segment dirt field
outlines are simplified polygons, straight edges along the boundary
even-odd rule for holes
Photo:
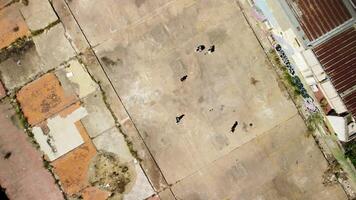
[[[275,75],[256,39],[238,7],[234,1],[194,0],[181,0],[179,1],[135,1],[127,1],[118,7],[108,2],[93,1],[82,4],[75,2],[69,3],[90,43],[96,45],[94,49],[123,103],[166,179],[177,199],[192,200],[241,199],[271,199],[347,199],[339,184],[326,187],[322,185],[322,175],[327,167],[327,163],[312,138],[307,138],[305,126],[287,95],[278,86]],[[206,45],[203,52],[195,52],[198,45]],[[216,50],[211,53],[207,51],[213,44]],[[177,117],[184,116],[177,124]]]

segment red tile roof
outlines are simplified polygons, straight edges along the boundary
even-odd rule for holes
[[[301,26],[309,40],[312,41],[316,39],[340,25],[352,18],[349,12],[343,3],[343,0],[297,0],[299,1],[291,0],[286,0],[294,12]]]
[[[313,50],[321,64],[331,80],[335,88],[339,94],[343,94],[342,97],[346,106],[351,113],[356,117],[356,91],[349,93],[356,84],[356,29],[352,27],[323,43],[315,47]]]

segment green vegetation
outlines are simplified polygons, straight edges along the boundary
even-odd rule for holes
[[[328,103],[326,99],[324,98],[323,97],[320,101],[320,105],[323,110],[325,111],[327,109]]]
[[[135,150],[133,145],[132,141],[129,140],[126,134],[123,134],[126,142],[130,151],[130,152],[140,163],[142,160],[139,156],[137,150]],[[120,131],[123,133],[121,130]]]
[[[102,96],[102,100],[103,100],[107,108],[111,114],[115,122],[116,126],[121,133],[122,134],[123,134],[125,141],[127,144],[131,154],[132,154],[132,156],[140,162],[143,160],[139,157],[137,150],[135,150],[133,143],[126,134],[122,131],[120,123],[119,124],[118,119],[115,114],[111,107],[110,103],[108,102],[108,98],[106,93],[102,86],[101,82],[94,79],[96,78],[92,77],[90,73],[88,73],[91,77],[93,81],[97,83],[101,92]],[[86,66],[81,59],[80,60],[81,64],[82,64],[85,66]]]
[[[345,152],[345,156],[349,158],[353,165],[356,166],[356,141],[351,141],[344,146]]]
[[[295,99],[301,94],[301,92],[298,86],[294,80],[293,82],[293,78],[288,71],[288,70],[285,66],[281,61],[279,56],[274,49],[271,49],[268,54],[273,65],[277,67],[278,73],[281,77],[283,82],[288,89],[289,91],[291,96]]]
[[[46,30],[48,30],[59,23],[60,23],[60,20],[59,19],[55,21],[46,26],[45,28],[37,30],[31,31],[31,35],[34,36],[38,35],[42,33]]]
[[[11,57],[15,57],[21,55],[34,45],[34,43],[30,37],[21,37],[23,38],[18,38],[18,39],[8,46],[1,49],[0,50],[0,62],[2,62],[6,60]]]
[[[319,125],[323,123],[323,118],[321,114],[317,112],[318,113],[314,113],[309,116],[306,121],[308,131],[311,132],[313,132],[319,128]]]
[[[39,144],[36,141],[32,132],[31,133],[31,129],[30,125],[27,120],[23,113],[19,103],[17,102],[16,98],[13,98],[11,101],[11,103],[16,113],[17,114],[13,116],[12,119],[13,122],[18,122],[15,124],[17,124],[26,132],[29,137],[30,140],[33,145],[34,146],[38,149],[40,148]]]

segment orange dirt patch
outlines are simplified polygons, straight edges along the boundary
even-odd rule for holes
[[[96,154],[96,150],[94,146],[91,142],[87,142],[72,151],[52,162],[53,167],[55,174],[57,174],[62,184],[63,190],[70,196],[79,192],[83,189],[89,186],[88,179],[88,170],[90,161]]]
[[[0,80],[0,98],[4,97],[6,94],[5,88],[4,87],[2,83],[1,82]]]
[[[11,0],[0,0],[0,9],[5,7],[6,6],[11,3]]]
[[[88,170],[91,159],[95,156],[97,152],[95,147],[91,141],[85,129],[79,120],[78,122],[75,123],[85,143],[80,146],[72,151],[52,162],[53,167],[55,174],[57,174],[62,184],[64,190],[66,194],[70,196],[78,193],[85,188],[89,186],[88,177]],[[100,191],[96,191],[95,195],[99,195]]]
[[[76,101],[76,96],[73,94],[66,94],[64,90],[61,86],[59,81],[53,73],[49,73],[23,87],[17,94],[17,99],[21,106],[22,110],[30,125],[34,125],[38,123],[43,121],[52,115],[62,110],[68,106]]]
[[[15,41],[19,38],[30,35],[30,32],[27,26],[18,9],[16,4],[7,7],[0,10],[0,49],[5,47],[9,45]]]
[[[75,103],[76,104],[71,105],[65,109],[59,112],[58,115],[63,118],[65,118],[69,115],[73,113],[73,112],[79,108],[80,108],[80,103],[79,101]]]
[[[81,136],[84,141],[84,143],[91,142],[91,140],[85,128],[81,122],[80,121],[76,121],[78,122],[75,122],[75,125]]]
[[[110,192],[104,191],[99,189],[95,187],[89,187],[85,189],[84,189],[82,193],[83,200],[106,200],[111,194]]]

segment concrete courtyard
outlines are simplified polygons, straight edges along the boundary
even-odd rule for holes
[[[52,165],[63,192],[72,199],[113,199],[107,191],[93,187],[87,180],[90,160],[100,151],[112,152],[133,165],[136,173],[132,185],[121,198],[128,200],[296,200],[304,199],[343,200],[348,198],[339,184],[323,185],[323,175],[328,168],[328,164],[313,138],[307,136],[305,125],[293,103],[284,89],[236,1],[226,0],[124,0],[119,2],[114,0],[95,0],[85,1],[55,0],[49,1],[31,0],[29,5],[20,7],[23,19],[15,12],[18,24],[28,28],[21,35],[32,35],[28,44],[17,56],[0,60],[0,98],[6,95],[2,82],[8,93],[17,92],[17,99],[28,122],[33,127],[35,138]],[[71,116],[77,108],[83,114],[72,120]],[[75,133],[77,140],[70,146],[67,138],[74,138]],[[64,130],[59,123],[63,121],[69,122]],[[200,44],[206,48],[200,52],[196,50]],[[42,138],[49,137],[54,140],[53,144]],[[16,37],[4,31],[6,38]],[[4,41],[1,45],[6,46],[12,42]],[[55,153],[51,152],[51,145],[56,147]],[[208,52],[213,45],[216,50]],[[41,11],[41,15],[30,14]]]
[[[327,163],[312,138],[307,138],[304,124],[287,94],[278,86],[275,75],[263,52],[235,1],[215,1],[211,0],[197,1],[181,0],[183,1],[139,1],[135,3],[127,1],[122,5],[92,1],[84,4],[78,1],[69,2],[69,5],[98,57],[123,104],[142,138],[155,159],[174,195],[178,199],[342,199],[346,197],[340,186],[325,187],[322,184],[322,176],[327,167]],[[215,46],[216,50],[211,54],[194,51],[198,45]],[[183,114],[184,118],[177,125],[176,117]],[[235,121],[239,122],[232,134],[231,129]],[[179,79],[187,74],[185,82]],[[102,15],[102,10],[106,10],[107,15]]]

